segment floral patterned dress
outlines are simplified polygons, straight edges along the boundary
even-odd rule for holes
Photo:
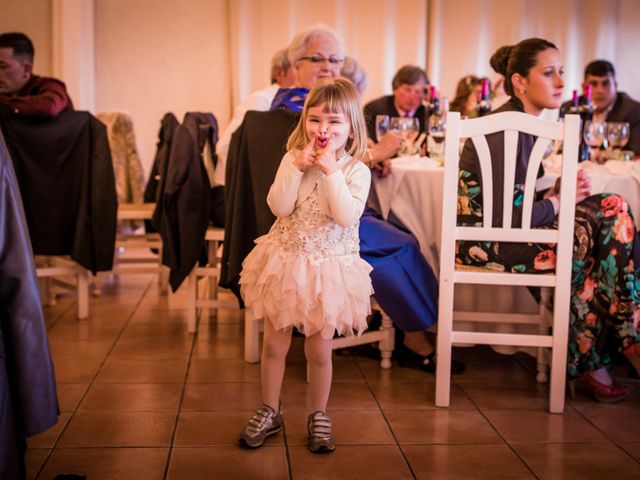
[[[640,281],[634,270],[633,251],[635,235],[634,223],[627,202],[618,195],[606,193],[588,197],[576,206],[571,291],[569,348],[568,353],[568,374],[571,378],[587,374],[611,363],[611,354],[614,349],[627,354],[639,354]],[[530,273],[544,273],[555,268],[555,247],[544,244],[464,241],[457,244],[456,261],[461,264],[487,267],[499,271]],[[469,226],[482,224],[482,195],[478,168],[463,169],[459,172],[458,203],[458,224]],[[514,188],[514,211],[522,207],[524,176],[516,170],[516,184]],[[475,162],[460,162],[464,166],[473,166]]]

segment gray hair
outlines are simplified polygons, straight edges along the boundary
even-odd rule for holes
[[[362,94],[367,86],[368,80],[367,75],[363,68],[359,65],[353,57],[346,56],[343,66],[341,70],[340,75],[350,80],[356,87],[359,93]]]
[[[296,34],[289,44],[288,51],[288,56],[289,62],[293,65],[303,57],[308,46],[308,44],[316,38],[324,36],[328,37],[335,41],[338,46],[339,54],[343,56],[343,48],[342,43],[335,31],[324,24],[318,23],[308,27]]]
[[[292,64],[289,62],[287,48],[283,48],[275,53],[271,61],[271,84],[276,83],[277,80],[276,75],[278,70],[282,70],[285,74]]]

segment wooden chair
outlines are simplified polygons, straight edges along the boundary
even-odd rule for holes
[[[460,113],[450,112],[448,118],[445,145],[445,166],[440,273],[439,312],[437,341],[436,406],[447,407],[450,403],[450,380],[451,350],[453,344],[476,344],[525,346],[551,349],[551,377],[549,397],[549,410],[553,413],[562,413],[564,407],[571,275],[577,163],[579,138],[579,117],[572,115],[565,116],[564,123],[549,122],[520,112],[505,112],[471,120],[460,120]],[[478,241],[556,244],[556,268],[553,274],[528,274],[497,272],[480,268],[460,268],[455,262],[456,242],[461,240]],[[543,304],[538,315],[461,312],[454,311],[454,288],[456,284],[532,286],[553,289],[553,315]],[[561,200],[558,229],[530,228],[536,178],[546,148],[552,140],[563,140],[564,158],[562,169]],[[481,227],[461,227],[456,225],[456,214],[459,166],[459,144],[461,138],[471,138],[479,157],[481,167],[484,223]],[[518,131],[537,136],[529,161],[526,179],[521,228],[512,228],[513,195],[518,137]],[[454,322],[459,320],[490,323],[530,323],[544,330],[543,335],[527,334],[456,331]],[[490,154],[485,135],[504,131],[504,185],[493,185]],[[492,227],[493,212],[492,197],[494,188],[504,188],[504,198],[502,228]]]
[[[68,290],[75,291],[77,304],[76,305],[77,319],[86,319],[89,315],[89,286],[90,272],[77,263],[67,257],[49,256],[36,256],[37,262],[40,265],[36,267],[36,277],[44,279],[44,285],[41,286],[44,298],[43,301],[44,305],[49,306],[55,305],[56,302],[52,287],[55,286]],[[74,279],[70,282],[68,279]]]
[[[378,343],[381,356],[381,368],[387,369],[391,367],[391,358],[394,347],[395,335],[395,330],[391,320],[377,304],[372,297],[372,307],[380,311],[382,315],[382,320],[380,330],[368,331],[359,336],[345,337],[338,337],[333,339],[332,348],[337,349],[351,347],[371,343]],[[263,332],[263,320],[252,320],[245,316],[244,358],[247,363],[256,363],[260,361],[260,333]]]
[[[187,317],[188,325],[188,332],[193,334],[197,333],[198,309],[201,308],[200,318],[207,316],[210,308],[216,317],[218,308],[238,308],[238,303],[234,300],[218,299],[218,283],[220,275],[220,252],[221,244],[224,239],[224,228],[209,227],[206,232],[205,239],[208,255],[208,264],[202,267],[197,265],[192,269],[187,279],[188,293]],[[198,283],[206,283],[203,292]]]

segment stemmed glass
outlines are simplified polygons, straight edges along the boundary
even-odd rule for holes
[[[389,128],[390,130],[399,132],[403,140],[403,145],[399,153],[400,156],[405,155],[411,155],[418,152],[414,152],[414,142],[418,135],[420,129],[419,120],[413,117],[393,117],[390,119]]]
[[[377,142],[380,142],[383,136],[388,132],[389,128],[389,115],[377,115],[375,123],[375,130]]]
[[[442,159],[444,156],[444,144],[446,128],[446,116],[431,115],[429,119],[428,130],[428,134],[430,138],[429,145],[429,156],[436,159]]]
[[[593,151],[601,146],[604,141],[606,133],[605,123],[602,122],[586,121],[584,125],[583,134],[583,138],[587,145],[591,148],[590,157],[593,157]]]
[[[607,122],[606,127],[607,146],[611,151],[613,158],[621,158],[620,154],[623,148],[629,140],[630,128],[629,123],[625,122]]]

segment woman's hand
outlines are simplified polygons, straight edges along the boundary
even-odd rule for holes
[[[314,142],[312,141],[307,144],[303,150],[299,152],[295,155],[292,163],[299,171],[305,172],[308,168],[316,163],[316,158],[317,154],[314,148]]]
[[[579,170],[577,174],[576,195],[576,204],[587,198],[591,195],[591,182],[588,173],[583,170]],[[553,188],[552,195],[557,195],[558,198],[560,198],[560,193],[561,178],[558,178]]]
[[[377,173],[378,177],[384,177],[388,175],[391,171],[391,162],[388,158],[376,164],[373,168]]]

